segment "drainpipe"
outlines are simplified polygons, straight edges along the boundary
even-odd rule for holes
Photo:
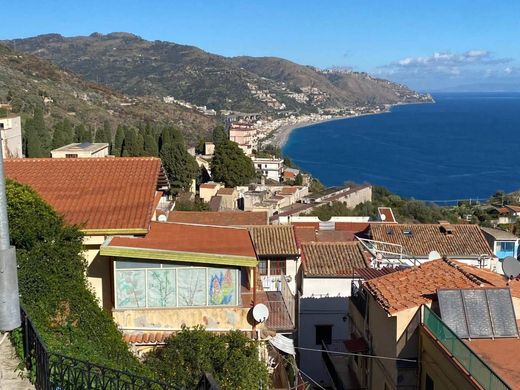
[[[16,255],[15,247],[10,245],[9,230],[7,211],[7,205],[3,158],[3,152],[0,146],[0,331],[10,331],[19,327],[21,323],[18,286]]]
[[[253,309],[256,304],[256,299],[257,279],[257,267],[254,267],[253,270],[253,303],[252,308],[253,306]],[[253,317],[253,324],[252,329],[253,335],[256,331],[256,321]]]

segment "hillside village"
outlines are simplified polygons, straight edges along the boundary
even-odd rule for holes
[[[284,157],[260,153],[259,132],[255,121],[232,117],[198,148],[188,148],[175,133],[161,132],[163,151],[157,156],[125,156],[111,134],[107,142],[75,142],[52,149],[46,158],[25,158],[20,116],[11,113],[0,120],[5,178],[29,187],[69,224],[77,228],[92,297],[107,318],[102,324],[116,323],[118,342],[132,352],[124,378],[107,360],[84,364],[85,352],[74,349],[74,339],[61,338],[84,325],[71,317],[72,302],[59,301],[47,322],[37,316],[36,296],[20,296],[25,307],[22,356],[29,371],[35,373],[35,388],[70,388],[86,387],[89,379],[141,383],[140,388],[180,388],[173,377],[147,369],[166,357],[160,354],[185,337],[186,328],[203,327],[208,334],[219,336],[235,330],[249,342],[254,340],[256,368],[251,388],[298,389],[314,388],[355,389],[519,389],[520,375],[514,363],[520,350],[518,325],[520,318],[519,237],[513,233],[520,209],[512,202],[485,206],[489,217],[478,220],[476,212],[428,223],[408,223],[392,207],[374,204],[376,215],[363,215],[363,208],[375,200],[375,188],[369,184],[349,184],[339,188],[320,188],[309,174],[288,165]],[[193,381],[199,389],[230,389],[216,367],[214,373],[201,370]],[[37,332],[67,341],[60,353],[77,354],[43,362],[42,347],[55,359],[59,343],[40,340]],[[333,215],[323,221],[315,214],[319,209],[338,205],[353,212],[349,215]],[[191,170],[194,161],[196,178],[179,174]],[[221,154],[237,156],[229,166]],[[33,314],[39,325],[49,329],[34,329]],[[233,171],[244,160],[244,172]],[[260,375],[265,367],[269,383]],[[182,156],[182,163],[167,156]]]

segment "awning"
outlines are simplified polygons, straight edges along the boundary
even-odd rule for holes
[[[367,352],[368,350],[368,346],[364,338],[361,337],[353,339],[347,340],[344,342],[346,347],[349,352],[356,353]]]
[[[268,340],[270,344],[279,350],[283,352],[291,355],[295,355],[295,351],[294,344],[293,340],[280,334],[275,334],[277,335]]]

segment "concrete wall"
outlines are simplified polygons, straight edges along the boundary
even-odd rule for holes
[[[139,309],[117,310],[113,310],[113,317],[117,324],[125,330],[151,330],[155,329],[176,330],[180,329],[184,325],[188,326],[203,325],[207,328],[223,330],[240,329],[251,329],[252,325],[248,320],[249,308],[235,307],[220,307],[216,308],[210,307],[192,307],[190,308]]]
[[[369,331],[371,338],[372,352],[374,355],[396,357],[397,323],[396,317],[390,317],[382,307],[376,302],[372,296],[369,296]],[[373,389],[384,389],[385,383],[390,386],[396,383],[397,379],[396,362],[391,360],[370,359],[369,363],[371,379],[369,379]]]
[[[343,343],[349,333],[348,320],[346,316],[348,309],[348,301],[346,297],[336,297],[309,298],[300,298],[299,305],[300,310],[298,328],[298,346],[308,348],[322,350],[321,344],[316,344],[316,325],[332,325],[332,349],[344,348]],[[307,374],[323,386],[329,386],[332,384],[328,373],[320,352],[299,350],[299,367]]]
[[[455,366],[448,354],[429,336],[423,328],[420,328],[420,337],[421,341],[420,356],[421,363],[420,388],[425,390],[426,374],[433,380],[435,389],[456,390],[466,390],[475,389],[475,387],[461,370]]]
[[[0,132],[2,143],[2,150],[4,158],[12,158],[23,157],[22,152],[22,143],[21,124],[21,120],[20,116],[12,116],[12,115],[6,118],[0,118],[0,123],[3,124],[3,128]]]
[[[333,297],[349,297],[351,294],[351,284],[352,278],[313,278],[303,277],[303,291],[302,298],[313,297],[320,297],[324,296]]]
[[[113,308],[112,295],[112,262],[110,258],[98,255],[100,246],[104,241],[106,237],[104,236],[85,236],[83,240],[84,251],[83,254],[87,262],[87,278],[100,304],[105,310],[109,311]]]
[[[207,203],[209,203],[209,202],[214,195],[216,195],[217,191],[224,186],[219,183],[216,183],[216,186],[213,188],[208,188],[200,187],[199,190],[199,195],[202,200]]]

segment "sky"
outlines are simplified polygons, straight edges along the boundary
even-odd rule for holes
[[[210,52],[227,56],[249,55],[282,57],[298,63],[322,68],[341,67],[366,72],[406,84],[413,88],[426,91],[449,89],[512,89],[520,91],[520,0],[483,1],[479,0],[313,0],[260,0],[252,1],[220,0],[192,1],[161,0],[104,0],[76,1],[30,0],[18,1],[0,0],[0,14],[9,15],[8,23],[0,23],[0,39],[22,38],[47,33],[58,33],[65,36],[88,35],[94,32],[107,33],[117,31],[130,32],[150,40],[160,40],[193,45]]]

